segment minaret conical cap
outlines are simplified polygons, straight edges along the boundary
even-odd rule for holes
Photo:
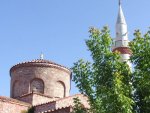
[[[120,1],[119,3],[119,9],[118,16],[116,24],[126,24],[126,22],[122,9]]]

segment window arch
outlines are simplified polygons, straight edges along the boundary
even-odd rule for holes
[[[55,95],[58,97],[62,98],[66,96],[66,93],[65,95],[66,91],[66,90],[64,82],[60,81],[57,81],[55,85]]]
[[[44,83],[42,79],[36,78],[32,80],[31,79],[30,86],[30,92],[33,92],[44,93]]]

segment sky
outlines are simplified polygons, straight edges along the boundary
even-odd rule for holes
[[[18,63],[31,60],[40,58],[41,51],[44,55],[44,59],[52,61],[70,68],[72,67],[74,62],[81,58],[87,60],[91,60],[90,53],[85,44],[85,39],[88,39],[89,35],[88,31],[89,27],[93,26],[101,29],[104,25],[108,25],[110,29],[112,37],[115,37],[115,25],[117,17],[118,11],[118,0],[0,0],[0,95],[6,96],[10,96],[10,78],[9,71],[12,66]],[[144,34],[150,26],[150,13],[149,15],[150,7],[150,0],[122,0],[122,6],[126,21],[128,25],[129,37],[130,41],[134,38],[133,34],[135,29],[140,29]],[[72,81],[71,95],[78,93],[78,89],[76,88],[74,83]]]

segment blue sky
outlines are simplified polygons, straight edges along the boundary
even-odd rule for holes
[[[46,59],[50,60],[68,67],[72,67],[74,62],[81,58],[88,60],[90,59],[90,55],[85,45],[84,40],[87,39],[89,35],[88,30],[90,26],[101,28],[105,25],[108,25],[111,31],[112,37],[115,37],[115,25],[118,12],[118,0],[0,0],[0,95],[9,96],[10,91],[9,90],[10,82],[9,69],[14,65],[20,62],[33,60],[34,59],[38,59],[41,52],[45,53],[44,54]],[[149,15],[150,8],[150,0],[122,0],[122,5],[128,26],[129,36],[131,41],[133,37],[133,33],[135,29],[141,29],[144,34],[150,25],[150,13]],[[71,94],[77,93],[77,90],[72,82],[72,87]]]

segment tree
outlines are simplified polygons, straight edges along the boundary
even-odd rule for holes
[[[88,48],[88,49],[91,53],[91,56],[93,60],[91,62],[81,59],[75,63],[72,69],[73,71],[73,80],[76,84],[79,89],[80,92],[88,97],[91,108],[90,111],[93,113],[132,113],[134,101],[132,99],[132,92],[131,77],[132,79],[131,73],[129,67],[126,63],[127,62],[120,62],[120,57],[118,52],[112,52],[111,47],[113,43],[113,41],[110,35],[110,31],[109,31],[108,27],[104,27],[101,31],[95,28],[90,28],[89,32],[90,34],[89,39],[85,41]]]
[[[74,98],[74,104],[75,104],[73,108],[73,112],[70,113],[89,113],[88,108],[87,110],[81,102],[79,98]]]
[[[143,36],[142,36],[140,31],[138,30],[136,30],[134,34],[135,38],[134,39],[130,44],[130,49],[131,47],[132,53],[131,60],[134,65],[133,81],[133,85],[135,90],[135,95],[136,108],[138,112],[139,113],[150,113],[150,31],[149,31]]]

